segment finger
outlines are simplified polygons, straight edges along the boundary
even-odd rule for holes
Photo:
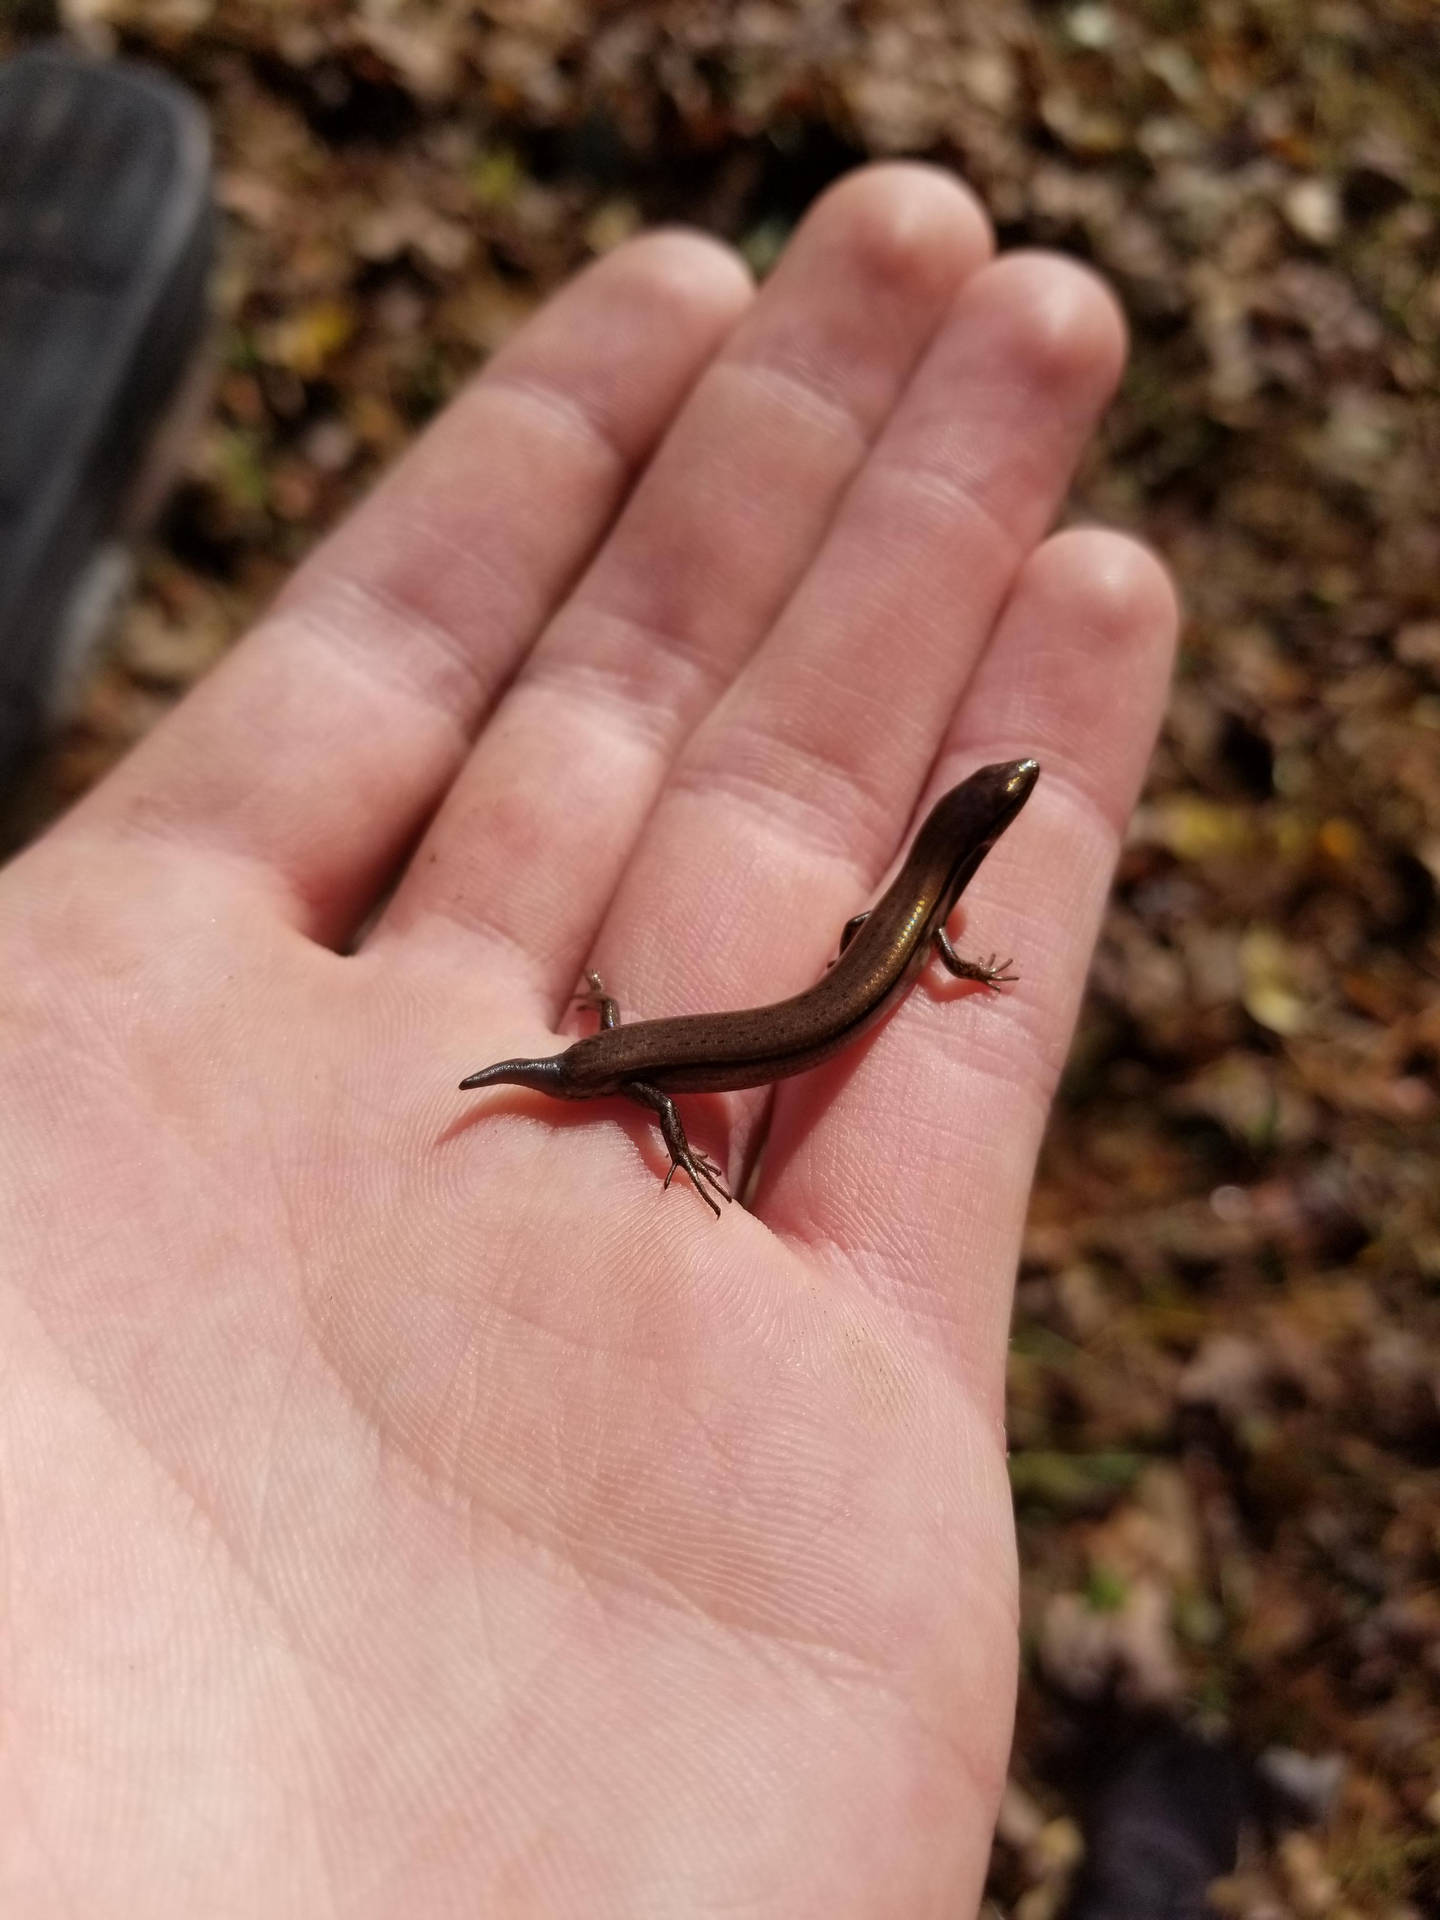
[[[744,271],[727,251],[700,237],[669,233],[634,241],[591,268],[533,319],[423,438],[379,490],[304,567],[271,615],[69,821],[73,834],[141,829],[230,860],[244,884],[259,884],[305,931],[327,939],[361,913],[452,779],[478,722],[586,560],[694,378],[750,298]]]
[[[1027,563],[943,751],[930,799],[982,763],[1034,754],[1043,771],[1031,798],[964,894],[965,946],[1014,953],[1019,983],[998,996],[964,988],[931,971],[870,1042],[779,1092],[755,1205],[775,1227],[930,1325],[999,1419],[1011,1285],[1036,1153],[1079,1003],[1119,846],[1162,716],[1178,621],[1172,588],[1162,568],[1146,551],[1120,535],[1084,529],[1055,536]]]
[[[971,197],[932,169],[887,165],[846,178],[810,214],[756,304],[699,383],[601,554],[526,665],[391,904],[375,945],[425,926],[431,943],[456,930],[470,954],[478,943],[530,957],[546,998],[553,1007],[567,992],[678,744],[760,640],[812,557],[840,497],[960,284],[986,254],[989,233]]]
[[[1123,354],[1123,329],[1111,298],[1088,272],[1048,256],[1016,256],[986,267],[969,281],[836,518],[825,548],[767,644],[684,753],[605,927],[596,960],[623,1000],[649,1014],[764,1003],[811,983],[835,952],[840,930],[891,857],[1018,565],[1055,513],[1079,452],[1113,387]],[[727,928],[723,943],[708,938],[711,926]]]

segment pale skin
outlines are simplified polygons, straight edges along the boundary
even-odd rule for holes
[[[644,236],[596,263],[522,331],[290,586],[264,623],[109,779],[0,876],[0,1911],[23,1916],[226,1916],[962,1916],[978,1903],[1012,1728],[1017,1585],[1001,1417],[1011,1283],[1034,1160],[1122,833],[1159,723],[1177,616],[1158,563],[1115,533],[1047,530],[1122,364],[1123,330],[1111,297],[1074,263],[1034,254],[993,261],[984,216],[960,185],[922,168],[886,165],[849,177],[819,203],[758,295],[730,254],[693,234]],[[592,965],[630,1018],[767,1002],[816,979],[930,799],[983,762],[1034,754],[1044,775],[950,926],[962,952],[1014,954],[1019,983],[993,996],[931,968],[892,1020],[853,1051],[773,1091],[681,1102],[691,1138],[740,1188],[769,1125],[754,1194],[718,1223],[682,1181],[662,1192],[665,1153],[647,1116],[619,1100],[564,1106],[520,1089],[454,1090],[477,1062],[555,1050],[594,1017],[568,1005]]]

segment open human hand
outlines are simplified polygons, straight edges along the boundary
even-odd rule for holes
[[[849,177],[817,204],[759,295],[723,248],[675,232],[636,239],[592,267],[528,324],[291,585],[265,622],[112,777],[0,876],[0,1357],[0,1911],[18,1916],[315,1916],[962,1915],[978,1898],[1011,1734],[1016,1580],[1001,1417],[1009,1292],[1034,1160],[1121,835],[1160,715],[1176,616],[1160,567],[1117,534],[1047,531],[1123,356],[1114,304],[1082,269],[1038,254],[991,262],[985,222],[961,187],[922,168],[885,165]],[[748,1198],[717,1223],[684,1182],[660,1189],[667,1158],[648,1115],[620,1101],[565,1107],[516,1088],[459,1094],[459,1075],[488,1060],[553,1052],[581,1027],[567,1004],[592,963],[631,1018],[769,1002],[814,981],[901,846],[918,807],[983,762],[1035,755],[1038,788],[965,897],[966,946],[1015,955],[1019,984],[991,997],[931,969],[890,1021],[850,1051],[775,1090],[683,1100],[690,1137]]]

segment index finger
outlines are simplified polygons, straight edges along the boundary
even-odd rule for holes
[[[364,505],[307,561],[263,623],[60,826],[65,837],[144,834],[185,856],[196,851],[316,939],[342,938],[368,907],[453,779],[481,719],[594,551],[692,383],[750,300],[748,276],[733,254],[698,234],[649,234],[614,251],[554,296],[430,428]]]

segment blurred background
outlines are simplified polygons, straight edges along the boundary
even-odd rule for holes
[[[210,413],[71,721],[5,809],[9,835],[28,833],[101,774],[237,637],[298,559],[498,343],[572,270],[655,219],[684,219],[724,235],[763,274],[813,195],[868,156],[918,154],[963,174],[989,204],[1003,243],[1059,246],[1093,262],[1120,292],[1134,332],[1133,366],[1069,511],[1136,530],[1177,572],[1189,619],[1166,732],[1130,839],[1036,1191],[1021,1273],[1010,1380],[1011,1457],[1025,1577],[1025,1677],[1014,1767],[990,1880],[995,1913],[1044,1920],[1060,1911],[1079,1851],[1077,1778],[1154,1716],[1222,1739],[1244,1774],[1258,1761],[1307,1816],[1252,1843],[1221,1901],[1238,1915],[1397,1919],[1440,1911],[1440,368],[1440,12],[1432,0],[689,0],[629,5],[579,0],[0,0],[0,58],[62,29],[78,47],[147,60],[194,90],[213,118],[219,207],[217,368]]]

